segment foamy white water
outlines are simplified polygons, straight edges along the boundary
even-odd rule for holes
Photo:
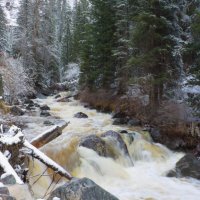
[[[173,168],[174,168],[175,164],[183,155],[182,153],[176,153],[169,150],[162,145],[153,143],[147,133],[141,132],[141,134],[135,131],[134,142],[130,143],[125,137],[124,139],[127,144],[130,155],[134,163],[134,166],[128,161],[126,157],[121,156],[116,160],[109,158],[102,157],[92,150],[82,147],[78,147],[78,142],[83,135],[97,134],[99,135],[108,130],[112,130],[116,131],[123,130],[134,131],[134,129],[126,126],[116,126],[112,125],[111,115],[97,112],[86,108],[77,101],[74,100],[69,103],[59,103],[52,97],[45,100],[38,100],[39,102],[48,104],[51,108],[51,113],[56,116],[58,116],[67,121],[70,121],[70,125],[64,129],[63,134],[58,138],[49,144],[42,148],[44,152],[72,173],[75,177],[86,177],[90,178],[105,189],[116,196],[121,200],[191,200],[198,200],[200,196],[200,181],[193,179],[182,178],[182,179],[166,177],[167,172]],[[48,185],[50,180],[47,178],[43,178],[34,188],[34,190],[38,196],[42,195]],[[73,117],[73,115],[78,112],[85,112],[90,117],[87,119],[78,119]],[[37,169],[33,171],[36,174],[43,171],[42,165],[36,165]]]

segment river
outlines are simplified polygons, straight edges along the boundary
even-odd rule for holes
[[[93,109],[86,108],[78,101],[74,100],[68,103],[57,102],[53,96],[46,99],[37,99],[36,101],[41,104],[47,104],[51,109],[51,114],[62,119],[71,122],[63,131],[62,135],[47,145],[42,147],[42,151],[72,173],[76,177],[88,177],[121,200],[198,200],[200,197],[200,182],[191,178],[170,178],[166,177],[167,172],[173,168],[175,164],[184,154],[171,151],[164,146],[160,144],[153,143],[148,133],[132,127],[124,126],[118,126],[112,125],[112,118],[110,114],[100,113]],[[117,131],[126,130],[132,134],[135,140],[130,142],[124,135],[123,138],[127,145],[132,162],[125,156],[121,155],[115,160],[110,158],[100,157],[95,151],[82,147],[77,146],[81,137],[88,135],[95,134],[99,135],[109,130]],[[51,181],[49,177],[45,176],[36,183],[32,188],[35,195],[39,197],[43,196]],[[46,169],[40,164],[35,161],[31,176],[41,173]],[[80,119],[72,117],[78,112],[82,112],[88,115],[88,119]],[[121,152],[111,141],[109,145],[113,145],[116,152]]]

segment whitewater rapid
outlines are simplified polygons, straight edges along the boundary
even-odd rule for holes
[[[46,99],[37,99],[37,102],[41,104],[47,104],[51,109],[51,114],[66,121],[70,121],[70,123],[63,131],[62,135],[47,145],[42,148],[42,151],[65,168],[71,172],[74,177],[88,177],[121,200],[198,200],[200,197],[200,181],[191,178],[169,178],[165,176],[169,170],[173,169],[176,163],[184,154],[173,152],[162,145],[153,143],[148,133],[132,127],[124,126],[116,126],[112,125],[112,120],[111,115],[98,112],[93,109],[89,109],[85,107],[78,101],[72,99],[72,101],[68,103],[57,102],[53,96]],[[131,144],[125,136],[122,137],[126,143],[132,160],[134,165],[124,156],[120,156],[116,159],[102,157],[92,150],[87,148],[78,146],[81,137],[93,134],[99,135],[109,130],[117,131],[126,130],[134,134],[134,140]],[[51,181],[48,176],[44,177],[36,184],[32,188],[35,195],[39,197],[43,196]],[[42,173],[45,168],[41,164],[35,163],[32,171],[32,175]],[[72,117],[78,112],[83,112],[88,115],[88,119],[79,119]]]

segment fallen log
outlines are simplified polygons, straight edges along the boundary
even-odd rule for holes
[[[39,135],[33,139],[30,143],[34,146],[38,148],[39,148],[50,142],[62,134],[62,130],[66,127],[68,126],[69,122],[64,122],[64,123],[60,125],[56,125],[44,132]]]
[[[4,171],[6,173],[13,176],[15,178],[16,182],[16,183],[20,184],[24,184],[23,182],[17,174],[13,168],[10,164],[7,159],[0,150],[0,165],[1,167]]]
[[[69,173],[62,167],[55,162],[40,151],[34,146],[31,144],[26,140],[25,139],[24,145],[28,150],[27,152],[25,149],[24,153],[30,155],[28,156],[32,156],[32,157],[37,159],[47,166],[48,167],[52,169],[52,170],[56,172],[63,177],[68,178],[66,179],[71,180],[73,178],[70,173]]]

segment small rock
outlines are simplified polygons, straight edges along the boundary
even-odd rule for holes
[[[40,109],[43,111],[44,110],[45,111],[50,110],[50,107],[46,105],[42,105],[41,107],[40,105]]]
[[[85,113],[79,112],[75,114],[74,117],[77,118],[88,118],[88,117]]]
[[[2,178],[1,177],[1,182],[6,185],[12,185],[16,184],[16,181],[13,175],[8,175],[6,176]]]
[[[73,179],[62,186],[54,190],[48,199],[49,200],[53,200],[54,197],[61,198],[59,199],[66,200],[120,200],[99,186],[91,180],[87,178],[83,178],[81,179]]]
[[[40,105],[36,103],[34,103],[35,108],[36,107],[40,107]]]
[[[46,122],[45,120],[43,124],[48,126],[55,125],[55,124],[48,120],[46,120]]]
[[[24,111],[20,108],[17,106],[12,106],[11,109],[11,113],[16,116],[19,116],[24,115]]]
[[[40,114],[41,117],[47,117],[52,115],[47,111],[45,110],[42,110]]]
[[[128,131],[126,130],[121,130],[120,133],[123,134],[128,134]]]
[[[34,102],[33,101],[29,99],[25,99],[24,102],[24,104],[34,104]]]
[[[61,98],[61,95],[59,94],[55,96],[55,99]]]
[[[27,110],[35,109],[34,106],[34,104],[28,104],[26,107]]]
[[[64,98],[60,98],[56,101],[59,102],[67,102],[67,103],[72,101],[67,97],[62,97]]]

